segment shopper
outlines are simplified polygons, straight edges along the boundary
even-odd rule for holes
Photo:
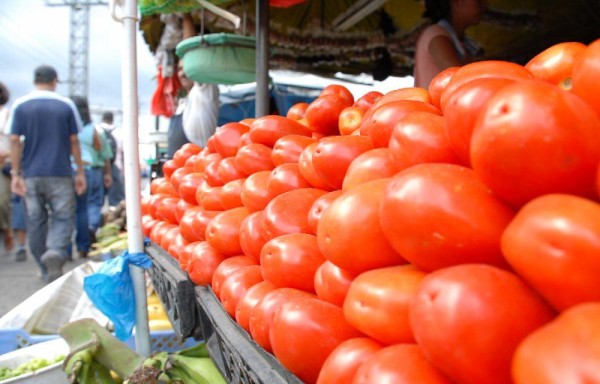
[[[0,233],[2,233],[5,250],[9,252],[14,247],[10,221],[10,180],[9,165],[10,145],[8,136],[5,133],[5,126],[8,119],[8,109],[5,105],[9,102],[9,92],[6,86],[0,82],[0,170],[3,170],[0,173]]]
[[[27,211],[26,221],[30,251],[39,265],[42,278],[49,282],[61,276],[73,230],[76,204],[75,195],[83,193],[86,188],[86,183],[77,134],[81,127],[80,118],[76,108],[72,101],[56,93],[58,78],[56,70],[50,66],[43,65],[35,69],[34,74],[35,89],[27,95],[16,100],[11,111],[8,124],[10,128],[12,174],[11,187],[13,192],[24,197]],[[72,174],[70,155],[73,156],[77,169],[74,180]]]
[[[109,161],[111,172],[112,184],[106,188],[105,193],[108,199],[109,206],[117,206],[125,198],[124,187],[124,182],[122,170],[119,166],[117,160],[120,151],[120,147],[114,134],[115,127],[114,122],[114,116],[112,112],[107,111],[102,114],[102,121],[99,125],[100,130],[105,136],[112,153],[111,157]]]

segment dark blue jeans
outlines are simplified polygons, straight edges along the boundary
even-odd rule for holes
[[[91,246],[91,238],[89,230],[89,226],[87,200],[87,191],[82,194],[76,197],[76,231],[75,242],[78,250],[84,252],[88,252]]]
[[[86,168],[85,172],[87,184],[87,200],[88,222],[88,226],[90,230],[95,232],[100,226],[102,221],[101,212],[104,202],[104,185],[103,181],[104,169],[99,167],[93,168]]]
[[[106,192],[108,198],[108,202],[110,206],[114,206],[118,205],[121,201],[125,199],[124,182],[123,174],[120,168],[113,163],[111,167],[112,179],[113,181],[111,186]]]

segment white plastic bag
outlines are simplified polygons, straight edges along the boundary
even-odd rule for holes
[[[192,143],[204,148],[208,139],[215,133],[219,110],[219,90],[217,85],[213,84],[203,84],[195,83],[189,93],[183,114],[183,130],[188,140]]]

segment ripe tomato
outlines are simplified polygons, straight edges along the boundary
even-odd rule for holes
[[[510,383],[510,366],[513,353],[521,341],[530,333],[551,320],[555,315],[551,308],[527,285],[514,274],[492,266],[481,264],[465,264],[446,268],[430,273],[421,283],[416,296],[411,303],[409,310],[411,326],[418,344],[429,361],[452,380],[465,384],[498,383]]]
[[[144,237],[150,238],[150,233],[153,227],[157,224],[158,224],[159,220],[157,220],[150,215],[148,214],[142,216],[141,220],[142,230]]]
[[[316,173],[313,162],[313,156],[317,146],[320,143],[317,142],[310,144],[302,151],[298,160],[299,169],[302,175],[313,187],[328,191],[333,189],[325,181],[325,180]]]
[[[316,271],[325,260],[321,252],[318,247],[316,236],[304,233],[293,233],[276,237],[265,243],[261,251],[260,262],[263,278],[278,287],[286,287],[300,289],[308,292],[315,293],[314,280]]]
[[[250,332],[249,327],[250,318],[252,310],[264,296],[267,293],[277,288],[270,282],[264,280],[257,283],[248,289],[238,301],[235,313],[235,319],[238,324],[248,332]]]
[[[243,206],[241,198],[241,193],[243,185],[246,179],[242,177],[242,179],[233,180],[225,184],[221,189],[221,203],[224,209],[226,210]]]
[[[235,166],[244,174],[249,175],[261,171],[272,170],[275,166],[271,158],[272,150],[271,148],[263,144],[251,143],[240,148],[235,157]]]
[[[354,96],[348,88],[343,85],[339,84],[332,84],[325,87],[321,92],[319,96],[323,96],[333,94],[340,96],[344,100],[351,105],[354,104]]]
[[[152,228],[149,236],[150,240],[158,246],[160,246],[162,238],[162,237],[166,231],[170,229],[175,227],[175,225],[161,220],[157,220],[157,222]]]
[[[193,172],[184,176],[181,181],[179,185],[178,192],[179,196],[188,203],[194,205],[198,204],[195,198],[195,193],[200,183],[205,182],[204,175],[205,174],[197,172]]]
[[[600,38],[591,43],[585,50],[578,61],[573,68],[572,83],[572,92],[580,97],[600,116],[600,97],[598,93],[598,80],[600,76],[600,69],[598,63],[600,56]]]
[[[263,217],[263,211],[258,211],[252,213],[245,218],[240,225],[240,231],[239,235],[240,239],[240,245],[244,255],[252,257],[258,262],[260,261],[260,255],[262,248],[266,242],[262,234],[261,228]]]
[[[339,134],[338,122],[340,114],[344,108],[352,106],[353,102],[349,102],[347,98],[338,94],[325,94],[327,95],[320,96],[312,102],[310,104],[306,111],[305,116],[308,123],[308,127],[313,131],[321,134],[330,135]]]
[[[270,197],[274,197],[286,192],[296,189],[305,188],[310,188],[313,186],[305,180],[300,171],[298,163],[286,163],[278,166],[273,169],[268,180],[267,189]]]
[[[158,193],[158,187],[163,183],[168,182],[168,180],[164,177],[160,177],[153,179],[150,183],[150,191],[151,195],[154,195]],[[142,197],[142,201],[144,198],[145,197]]]
[[[185,256],[185,252],[184,254],[185,247],[189,243],[180,235],[182,234],[178,233],[173,242],[168,245],[167,252],[173,257],[178,260]],[[184,260],[183,265],[188,264]]]
[[[600,383],[600,371],[597,366],[600,359],[600,352],[597,347],[600,343],[600,303],[594,302],[575,306],[561,313],[556,319],[534,331],[523,340],[518,347],[513,357],[512,364],[512,374],[515,384],[544,383],[550,384],[577,383]]]
[[[294,120],[282,116],[268,115],[256,119],[252,124],[250,128],[250,138],[253,143],[263,144],[272,148],[277,140],[284,136],[291,134],[306,136],[310,137],[311,132],[308,128]]]
[[[235,319],[236,308],[241,298],[248,290],[250,288],[263,280],[261,273],[261,267],[258,265],[253,265],[251,266],[241,267],[225,279],[222,284],[219,298],[225,310],[231,317]]]
[[[416,101],[428,104],[430,104],[430,97],[428,91],[422,88],[413,87],[400,88],[402,89],[393,90],[383,95],[375,104],[372,108],[377,108],[383,105],[391,102],[404,101]]]
[[[257,119],[253,118],[245,118],[241,120],[240,119],[239,123],[242,124],[249,126]]]
[[[383,94],[378,91],[369,91],[359,98],[355,102],[353,106],[359,108],[365,114],[378,100],[382,98]]]
[[[404,265],[375,269],[361,273],[352,281],[343,304],[344,315],[347,321],[357,329],[369,336],[382,343],[388,345],[400,343],[414,343],[414,337],[409,322],[409,305],[416,293],[419,284],[426,274],[411,265]]]
[[[359,273],[371,269],[407,263],[391,246],[384,235],[380,223],[379,204],[390,179],[381,179],[365,183],[345,192],[331,203],[321,217],[317,230],[317,237],[319,246],[325,257],[339,267],[355,273]]]
[[[267,205],[264,210],[264,215],[262,225],[262,229],[263,237],[267,240],[286,234],[295,233],[311,233],[308,224],[308,212],[316,199],[326,193],[325,191],[313,188],[303,188],[284,193],[273,198]]]
[[[440,114],[439,110],[430,104],[421,101],[407,100],[402,100],[398,101],[392,101],[388,103],[373,107],[371,117],[365,117],[360,128],[360,132],[362,136],[367,136],[371,138],[375,147],[388,147],[393,130],[397,122],[409,113],[418,111],[427,112],[434,114]]]
[[[171,159],[172,160],[168,160],[163,164],[162,168],[163,174],[166,180],[169,181],[172,174],[175,170],[179,168],[179,167],[175,162],[175,161]]]
[[[213,135],[214,145],[217,152],[224,157],[232,157],[236,155],[238,143],[241,135],[249,131],[251,129],[246,125],[234,122],[230,122],[223,125],[217,129]]]
[[[225,159],[215,160],[208,162],[205,167],[204,172],[205,178],[208,184],[213,187],[220,186],[224,185],[224,181],[221,178],[219,174],[219,164]],[[245,175],[240,176],[244,177]]]
[[[359,337],[350,339],[343,342],[336,347],[326,359],[321,369],[318,377],[317,384],[328,384],[351,383],[359,367],[373,356],[378,351],[384,346],[369,337]]]
[[[218,267],[226,258],[213,247],[205,241],[201,241],[194,247],[188,261],[187,268],[188,275],[191,281],[196,285],[205,286],[211,284],[215,272]]]
[[[271,154],[271,157],[274,164],[276,166],[286,163],[295,163],[299,161],[300,154],[308,145],[317,141],[311,137],[291,134],[283,137],[276,141]]]
[[[174,197],[179,198],[179,194],[177,190],[175,189],[170,181],[166,181],[162,183],[157,187],[157,195],[161,195],[170,197]]]
[[[304,296],[315,297],[307,292],[291,288],[277,288],[266,293],[251,310],[249,325],[250,333],[254,341],[268,352],[272,352],[270,337],[270,330],[274,315],[281,307],[284,303],[290,301],[293,297],[301,295]]]
[[[454,74],[460,67],[450,67],[445,69],[436,75],[431,81],[428,88],[431,101],[431,104],[441,109],[440,101],[441,103],[441,95],[451,79]]]
[[[357,275],[338,267],[327,259],[317,270],[315,274],[314,284],[316,293],[320,299],[338,306],[342,307],[350,285],[356,276]]]
[[[186,211],[194,206],[198,206],[196,204],[192,205],[188,203],[184,200],[180,198],[176,206],[176,210],[175,214],[177,222],[178,223],[180,222],[182,218]]]
[[[161,238],[160,245],[161,248],[168,253],[170,245],[175,242],[176,237],[179,235],[179,227],[175,225],[175,226],[171,227],[167,230],[166,230]],[[178,255],[179,254],[173,253],[169,253],[173,258],[177,259]]]
[[[571,77],[575,63],[579,60],[587,46],[579,42],[563,42],[554,45],[541,52],[529,61],[525,66],[535,77],[541,80],[547,81],[555,85],[561,86],[565,86],[565,80],[570,82]]]
[[[220,297],[221,289],[223,283],[227,277],[237,270],[244,267],[259,264],[253,258],[246,256],[234,256],[227,258],[220,263],[214,271],[211,282],[211,287],[216,297]]]
[[[183,167],[175,170],[172,174],[169,180],[173,186],[176,191],[178,191],[179,187],[179,185],[181,182],[184,176],[188,174],[193,172],[193,169],[185,167]]]
[[[194,228],[194,223],[196,215],[200,214],[203,209],[199,206],[195,206],[186,211],[183,216],[179,222],[179,226],[181,235],[189,242],[194,242],[204,240],[204,236],[200,237],[196,232]]]
[[[500,78],[513,79],[517,81],[522,80],[532,79],[533,75],[524,67],[515,63],[503,61],[486,60],[467,64],[459,68],[452,76],[450,81],[443,90],[440,101],[441,110],[445,112],[446,105],[449,97],[454,91],[464,84],[475,79],[482,78]]]
[[[240,223],[251,213],[244,207],[238,207],[223,212],[215,216],[208,225],[206,231],[206,241],[221,253],[226,256],[242,255],[242,250],[240,244],[239,237]]]
[[[600,118],[576,95],[541,81],[522,81],[505,86],[492,97],[481,112],[471,138],[471,162],[475,171],[497,196],[517,207],[538,196],[550,193],[566,193],[589,197],[595,196],[595,177],[600,157]]]
[[[275,313],[270,329],[270,339],[274,355],[281,363],[285,367],[306,383],[315,383],[317,379],[322,366],[328,356],[338,345],[347,340],[362,336],[358,331],[348,324],[344,317],[342,310],[338,307],[314,297],[297,297],[292,298],[281,306],[280,310]]]
[[[420,269],[430,271],[453,265],[467,263],[485,263],[503,267],[508,267],[500,249],[500,240],[502,233],[515,214],[510,208],[496,198],[471,169],[453,164],[423,164],[409,168],[392,178],[383,195],[380,206],[381,226],[386,237],[394,249],[406,259]],[[410,226],[398,220],[399,217],[410,218]]]
[[[238,145],[237,146],[238,150],[243,147],[252,143],[249,132],[244,132],[240,137],[238,141]]]
[[[348,168],[342,184],[342,190],[346,191],[366,182],[374,180],[392,177],[397,171],[392,161],[392,157],[388,148],[375,148],[362,153],[351,162]]]
[[[264,209],[271,199],[267,188],[268,182],[271,172],[269,171],[259,171],[247,177],[242,187],[242,190],[240,195],[243,205],[251,212],[260,211]]]
[[[195,144],[189,143],[185,143],[182,147],[175,151],[173,158],[173,160],[178,167],[183,167],[188,159],[192,156],[200,152],[201,148]]]
[[[444,112],[445,128],[445,133],[451,149],[454,151],[463,164],[470,166],[470,145],[472,133],[476,122],[482,108],[494,94],[505,86],[515,82],[515,79],[495,78],[482,78],[480,79],[475,79],[460,86],[449,96],[446,108]]]
[[[416,383],[423,384],[452,384],[453,382],[445,376],[427,360],[419,346],[414,344],[399,344],[386,347],[374,352],[368,360],[357,369],[352,384],[377,384],[381,383],[410,384]]]
[[[316,234],[317,230],[318,224],[324,212],[334,200],[342,194],[342,190],[338,190],[329,192],[321,196],[315,200],[308,213],[307,223],[311,234]]]
[[[189,242],[188,243],[186,239],[186,243],[181,249],[174,251],[179,253],[177,258],[178,260],[180,269],[185,272],[188,268],[189,261],[191,258],[193,250],[195,246],[201,243],[200,241]],[[172,244],[169,249],[169,254],[171,254],[174,249]],[[181,237],[181,232],[180,235]]]
[[[228,157],[223,159],[218,163],[217,170],[218,179],[222,182],[222,186],[223,185],[231,181],[241,179],[246,177],[246,173],[237,168],[236,163],[236,157]]]
[[[195,162],[194,163],[194,168],[193,168],[195,172],[204,172],[205,168],[208,163],[216,161],[220,161],[223,157],[218,153],[211,153],[207,151],[205,152],[203,151],[202,153],[198,155]]]
[[[210,222],[214,217],[223,211],[212,211],[202,208],[197,212],[193,216],[192,226],[195,233],[201,240],[206,240],[205,232],[206,234],[206,228]]]
[[[521,209],[506,229],[502,237],[502,249],[506,258],[517,273],[521,276],[555,308],[561,311],[577,304],[589,301],[600,301],[600,226],[600,204],[586,199],[570,195],[551,194],[534,199]]]
[[[177,204],[180,199],[172,197],[167,197],[159,200],[157,207],[157,218],[168,222],[172,224],[178,224],[176,213],[177,209]]]
[[[291,106],[286,113],[286,117],[293,120],[299,120],[303,118],[307,109],[309,104],[305,102],[298,102]]]
[[[342,110],[339,116],[338,124],[338,128],[341,135],[349,135],[356,131],[360,127],[365,112],[361,109],[355,106],[350,106]]]
[[[367,137],[350,135],[352,136],[334,136],[321,139],[315,148],[312,157],[312,161],[313,167],[318,176],[332,189],[341,189],[347,169],[352,161],[361,154],[374,148],[372,141]]]
[[[207,210],[216,211],[220,211],[224,210],[221,198],[222,186],[217,187],[208,187],[205,191],[198,193],[198,189],[196,195],[197,202],[200,197],[199,204],[203,209]]]

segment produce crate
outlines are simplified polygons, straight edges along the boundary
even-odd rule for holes
[[[61,339],[56,338],[53,340],[46,341],[4,354],[0,356],[0,366],[15,369],[20,365],[28,362],[35,358],[58,359],[61,355],[65,356],[69,353],[68,345]],[[62,360],[35,371],[31,372],[12,378],[4,380],[0,380],[0,384],[37,384],[68,383],[67,376],[62,368]]]
[[[186,273],[181,270],[177,261],[157,245],[150,243],[146,248],[146,252],[153,261],[153,266],[149,271],[154,287],[162,302],[175,331],[182,339],[192,337],[198,340],[201,338],[201,333],[195,296],[194,285],[188,277]]]
[[[0,331],[0,355],[36,344],[58,338],[58,335],[30,335],[22,329],[4,329]]]
[[[236,323],[224,310],[221,304],[214,294],[211,288],[199,286],[195,288],[198,304],[198,310],[204,338],[212,360],[229,383],[242,384],[302,384],[302,381],[287,370],[270,354],[252,340],[247,332]]]

